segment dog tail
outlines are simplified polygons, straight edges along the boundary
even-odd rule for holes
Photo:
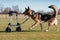
[[[51,5],[48,7],[54,10],[53,18],[54,17],[56,17],[58,13],[58,9],[55,5]]]

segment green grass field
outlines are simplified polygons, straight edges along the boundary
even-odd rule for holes
[[[54,26],[51,26],[50,30],[48,32],[42,32],[40,31],[40,26],[39,25],[31,30],[30,32],[29,27],[33,24],[34,21],[31,18],[25,23],[21,25],[21,28],[22,28],[22,32],[15,32],[16,27],[11,27],[12,30],[12,32],[5,32],[5,30],[9,22],[8,15],[7,16],[6,15],[0,15],[0,40],[60,40],[60,31],[58,32],[56,31],[56,28]],[[24,16],[21,16],[21,15],[19,16],[19,23],[22,23],[26,18],[23,18]],[[45,31],[47,29],[47,22],[43,24],[43,27]],[[58,26],[60,26],[60,20],[59,19],[60,16],[58,16]],[[14,24],[14,23],[16,23],[13,17],[13,20],[12,23]],[[6,17],[5,19],[4,17]],[[60,28],[60,27],[59,28]]]

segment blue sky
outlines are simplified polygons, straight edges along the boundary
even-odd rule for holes
[[[6,7],[11,7],[17,5],[20,7],[18,8],[24,11],[25,7],[31,6],[30,7],[30,8],[36,11],[40,10],[41,11],[42,10],[47,11],[51,10],[47,7],[50,5],[56,5],[58,8],[59,10],[60,6],[60,0],[0,0],[0,5],[3,4],[5,8]]]

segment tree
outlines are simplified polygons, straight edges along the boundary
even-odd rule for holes
[[[4,12],[3,11],[4,5],[2,4],[0,4],[0,13]]]
[[[58,15],[60,15],[60,10],[59,8]]]
[[[8,13],[11,9],[12,8],[6,7],[3,12],[3,14],[8,14]]]
[[[12,7],[13,11],[15,11],[19,12],[19,8],[17,4],[16,6],[14,6]]]

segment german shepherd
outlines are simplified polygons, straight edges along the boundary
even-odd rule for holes
[[[50,26],[55,25],[57,31],[58,31],[57,20],[56,15],[57,17],[58,9],[55,5],[51,5],[47,8],[50,8],[54,10],[54,14],[52,15],[48,14],[50,13],[47,14],[37,13],[30,9],[29,5],[27,9],[26,7],[25,10],[23,13],[25,15],[27,15],[32,18],[35,22],[30,28],[31,29],[39,24],[40,24],[41,28],[41,32],[42,30],[43,32],[42,21],[45,22],[49,21],[48,22],[48,29],[46,30],[47,32],[50,28]]]

